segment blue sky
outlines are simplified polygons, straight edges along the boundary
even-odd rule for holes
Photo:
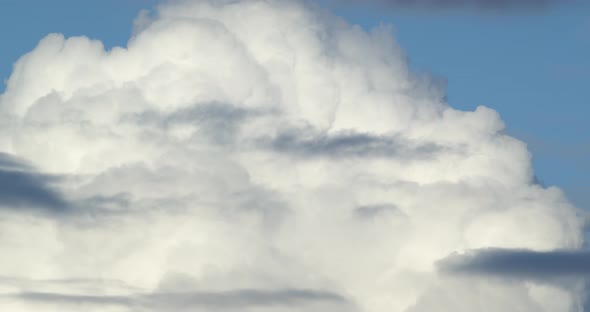
[[[538,177],[547,185],[557,185],[563,188],[574,203],[581,207],[590,208],[590,165],[588,161],[590,157],[590,101],[587,93],[590,85],[590,6],[562,6],[535,13],[494,14],[477,12],[441,11],[419,12],[405,10],[394,12],[389,11],[338,9],[339,13],[351,21],[367,28],[383,23],[394,24],[397,39],[406,51],[413,67],[447,79],[450,104],[456,108],[471,110],[481,104],[498,110],[507,125],[509,133],[527,142],[534,156],[534,164]],[[58,32],[67,36],[84,35],[102,40],[107,47],[125,44],[131,33],[132,21],[140,9],[152,7],[158,1],[150,0],[113,0],[91,1],[59,0],[50,1],[16,0],[1,0],[0,5],[0,36],[5,39],[0,51],[0,75],[4,79],[9,77],[12,65],[20,56],[33,48],[47,33]]]

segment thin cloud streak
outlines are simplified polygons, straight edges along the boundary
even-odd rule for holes
[[[236,290],[213,292],[162,292],[149,294],[127,295],[91,295],[69,294],[46,292],[23,292],[15,294],[8,294],[0,295],[0,298],[21,300],[30,303],[53,304],[82,305],[136,307],[140,306],[165,309],[172,308],[186,308],[203,306],[213,308],[229,308],[253,306],[281,306],[286,305],[293,306],[304,305],[310,303],[322,302],[340,304],[347,304],[347,299],[335,293],[324,291],[301,289],[264,290],[250,289]]]
[[[329,5],[349,5],[359,7],[366,7],[370,6],[389,9],[406,9],[435,11],[444,10],[473,10],[482,12],[494,12],[498,13],[507,12],[527,12],[543,10],[552,7],[576,3],[576,1],[568,0],[371,0],[367,1],[347,0],[328,0]]]

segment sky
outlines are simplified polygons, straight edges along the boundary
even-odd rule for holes
[[[590,312],[590,253],[587,246],[590,133],[590,106],[583,94],[590,80],[590,7],[582,3],[545,0],[324,1],[318,4],[284,0],[181,0],[162,3],[136,0],[72,1],[0,0],[0,74],[6,81],[0,92],[0,267],[0,310],[16,311],[251,311],[460,312],[465,311]]]

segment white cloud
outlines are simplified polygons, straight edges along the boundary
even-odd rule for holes
[[[79,303],[102,311],[181,311],[185,308],[263,311],[303,310],[414,311],[472,311],[478,305],[480,311],[502,311],[515,306],[522,311],[540,311],[549,295],[562,299],[545,311],[573,311],[582,298],[578,287],[543,287],[523,281],[478,282],[474,288],[463,277],[439,276],[434,263],[454,252],[478,248],[523,248],[540,251],[581,248],[583,222],[559,189],[536,186],[526,145],[502,133],[503,124],[496,112],[483,106],[472,112],[455,111],[444,102],[444,90],[428,79],[412,73],[387,27],[368,32],[318,8],[295,1],[189,1],[163,5],[153,17],[144,13],[127,47],[105,51],[101,43],[84,37],[67,38],[52,33],[18,61],[0,102],[0,151],[5,159],[26,159],[42,173],[60,176],[60,191],[70,210],[67,215],[23,214],[13,209],[0,210],[0,276],[0,305],[12,310],[79,311]],[[220,304],[227,299],[241,305]]]

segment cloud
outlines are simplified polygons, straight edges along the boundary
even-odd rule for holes
[[[159,293],[128,295],[87,295],[39,292],[24,292],[16,294],[0,295],[0,299],[15,299],[34,304],[54,304],[78,307],[83,306],[96,306],[100,307],[119,306],[135,309],[139,307],[152,311],[172,311],[185,310],[204,307],[217,310],[232,309],[248,309],[254,307],[276,307],[303,308],[307,305],[317,303],[327,303],[346,308],[347,303],[345,299],[339,295],[330,292],[300,289],[267,290],[244,289],[220,292],[195,292]]]
[[[336,293],[322,290],[289,288],[279,289],[239,289],[210,291],[186,289],[179,291],[168,291],[164,289],[160,289],[150,292],[140,288],[129,285],[119,280],[77,278],[37,280],[33,279],[4,276],[0,278],[0,284],[5,290],[10,288],[24,290],[16,292],[3,292],[0,296],[0,302],[10,300],[16,300],[28,305],[50,305],[78,307],[82,306],[89,307],[106,308],[114,306],[137,309],[139,308],[151,311],[165,311],[192,310],[196,308],[216,309],[220,311],[238,309],[250,309],[254,307],[266,307],[295,309],[318,304],[348,310],[352,308],[346,298]]]
[[[340,304],[344,304],[346,300],[338,294],[322,291],[318,291],[302,289],[266,290],[244,289],[246,290],[238,290],[222,292],[182,293],[164,293],[151,295],[143,298],[148,302],[155,301],[155,305],[192,307],[193,306],[228,307],[272,306],[287,306],[294,307],[316,302],[328,302]]]
[[[0,153],[0,206],[9,209],[40,209],[55,213],[63,212],[68,206],[67,201],[51,188],[50,184],[53,178],[49,176],[45,176],[31,171],[33,169],[27,163],[11,155]]]
[[[81,295],[71,295],[48,293],[39,293],[34,292],[30,293],[24,293],[16,295],[3,296],[10,298],[17,298],[25,301],[49,303],[66,304],[80,305],[84,304],[105,306],[112,305],[121,305],[128,306],[132,305],[132,301],[130,298],[123,296],[103,296]]]
[[[482,249],[470,251],[464,254],[453,254],[439,262],[440,269],[444,272],[456,274],[479,275],[495,276],[513,278],[536,279],[545,279],[565,277],[590,277],[590,252],[577,250],[548,251],[544,252],[519,249],[515,250],[507,249]]]
[[[50,288],[60,287],[71,290],[73,289],[82,290],[91,290],[96,291],[104,287],[109,288],[123,289],[123,290],[139,292],[144,290],[131,286],[120,280],[104,279],[77,278],[57,279],[35,279],[19,277],[4,276],[0,276],[0,283],[5,287],[13,287],[25,289]]]
[[[268,144],[271,148],[283,153],[308,157],[333,157],[337,158],[344,157],[392,157],[406,159],[413,159],[417,160],[429,157],[435,157],[440,147],[432,143],[428,143],[418,146],[412,146],[412,142],[405,142],[400,138],[357,133],[339,133],[330,135],[322,134],[314,134],[304,130],[302,131],[293,130],[284,132],[269,140],[269,143],[262,143],[262,145]]]
[[[493,12],[534,11],[544,9],[551,7],[575,3],[575,1],[569,0],[564,1],[554,0],[372,0],[360,3],[354,0],[344,0],[342,1],[327,1],[333,4],[355,5],[362,6],[373,5],[381,8],[400,9],[437,10],[451,10],[464,9]]]
[[[384,214],[391,214],[400,216],[404,216],[403,212],[400,211],[395,205],[391,204],[375,204],[373,205],[369,205],[358,207],[354,210],[355,215],[363,219],[369,219],[378,217]]]
[[[26,162],[6,153],[0,153],[0,168],[7,170],[15,169],[16,170],[29,170],[33,168]]]
[[[437,261],[459,250],[495,248],[514,250],[580,250],[584,243],[584,219],[558,188],[537,184],[526,144],[506,135],[500,115],[485,106],[472,111],[458,111],[446,102],[444,85],[411,71],[388,26],[366,31],[309,2],[280,0],[196,1],[167,1],[152,14],[143,16],[127,46],[106,50],[100,41],[51,33],[17,62],[0,101],[0,195],[7,209],[0,209],[0,276],[12,277],[0,280],[0,309],[15,312],[36,310],[79,311],[82,304],[89,311],[127,311],[156,309],[163,312],[196,309],[263,311],[473,311],[483,304],[492,312],[518,307],[521,312],[571,312],[585,295],[575,284],[551,288],[538,281],[499,279],[489,284],[444,277],[437,271]]]
[[[191,107],[182,108],[177,111],[166,113],[150,110],[128,115],[123,117],[124,121],[137,124],[152,124],[160,128],[165,131],[184,126],[193,126],[198,122],[199,131],[214,143],[221,144],[227,144],[232,143],[235,139],[237,128],[248,118],[254,118],[262,114],[268,114],[271,112],[264,112],[251,109],[250,110],[223,103],[200,103]]]

